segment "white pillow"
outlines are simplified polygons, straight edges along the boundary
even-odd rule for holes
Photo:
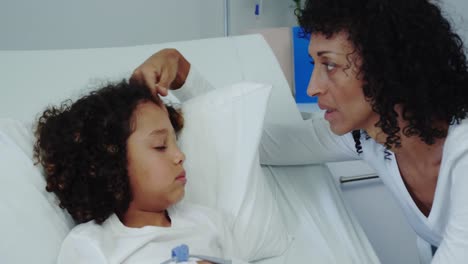
[[[221,210],[229,215],[233,216],[232,223],[234,236],[241,248],[242,257],[252,261],[282,254],[289,244],[290,239],[274,198],[259,164],[258,155],[258,148],[261,137],[266,109],[272,86],[262,84],[250,83],[239,83],[234,85],[214,90],[186,101],[182,106],[185,122],[179,140],[180,147],[186,154],[185,166],[188,180],[184,201],[189,201]]]
[[[55,196],[45,190],[45,180],[41,169],[32,162],[34,138],[30,129],[26,127],[20,122],[8,119],[0,119],[0,210],[2,214],[0,225],[1,242],[0,247],[0,263],[55,263],[58,252],[63,239],[74,224],[70,216],[58,207]]]

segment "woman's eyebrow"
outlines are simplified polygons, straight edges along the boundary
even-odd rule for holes
[[[342,53],[338,53],[331,51],[318,51],[317,54],[317,56],[322,56],[328,54],[334,54],[338,55]]]

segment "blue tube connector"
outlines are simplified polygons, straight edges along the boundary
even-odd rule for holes
[[[191,257],[200,259],[208,261],[215,264],[232,264],[232,260],[227,260],[215,257],[206,256],[200,255],[190,255],[189,252],[189,247],[184,244],[180,244],[182,245],[176,247],[171,250],[171,258],[161,263],[162,264],[176,263],[187,262]]]
[[[181,245],[176,247],[172,249],[171,254],[172,258],[176,263],[181,262],[188,261],[189,257],[189,249],[187,245],[183,244]]]

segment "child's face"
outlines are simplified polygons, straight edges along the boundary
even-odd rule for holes
[[[186,181],[183,165],[185,157],[184,153],[179,149],[177,145],[175,132],[172,126],[166,109],[159,106],[152,102],[143,102],[138,105],[133,114],[133,132],[127,140],[127,147],[128,171],[133,200],[131,201],[130,205],[133,209],[140,210],[147,212],[158,212],[163,211],[183,198],[185,191],[184,189]]]

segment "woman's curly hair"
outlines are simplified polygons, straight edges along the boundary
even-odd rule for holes
[[[377,124],[388,136],[384,145],[387,149],[401,146],[399,135],[400,131],[406,136],[419,136],[426,144],[433,144],[436,138],[444,138],[447,134],[446,124],[458,123],[467,116],[468,106],[468,79],[467,62],[462,40],[453,30],[449,22],[443,15],[441,10],[437,5],[426,0],[308,0],[303,10],[297,10],[298,21],[306,33],[321,33],[328,37],[340,32],[347,32],[355,49],[353,53],[361,58],[359,77],[364,81],[363,90],[364,94],[371,104],[374,111],[381,116]],[[400,128],[397,121],[398,115],[395,109],[395,105],[402,105],[402,118],[408,121],[408,126]],[[353,133],[359,151],[361,134],[359,130]],[[350,60],[356,56],[348,55]]]
[[[127,170],[127,140],[132,132],[133,113],[139,103],[151,101],[157,104],[162,104],[151,93],[147,88],[129,83],[123,79],[120,83],[110,84],[85,96],[73,103],[69,100],[56,107],[50,107],[44,111],[38,121],[36,133],[37,140],[34,149],[35,157],[45,170],[47,185],[45,190],[55,193],[59,200],[60,207],[66,209],[77,223],[81,223],[94,220],[98,223],[102,223],[113,213],[121,214],[127,210],[132,197]],[[167,106],[170,120],[177,133],[183,126],[183,119],[181,114],[171,106]]]

